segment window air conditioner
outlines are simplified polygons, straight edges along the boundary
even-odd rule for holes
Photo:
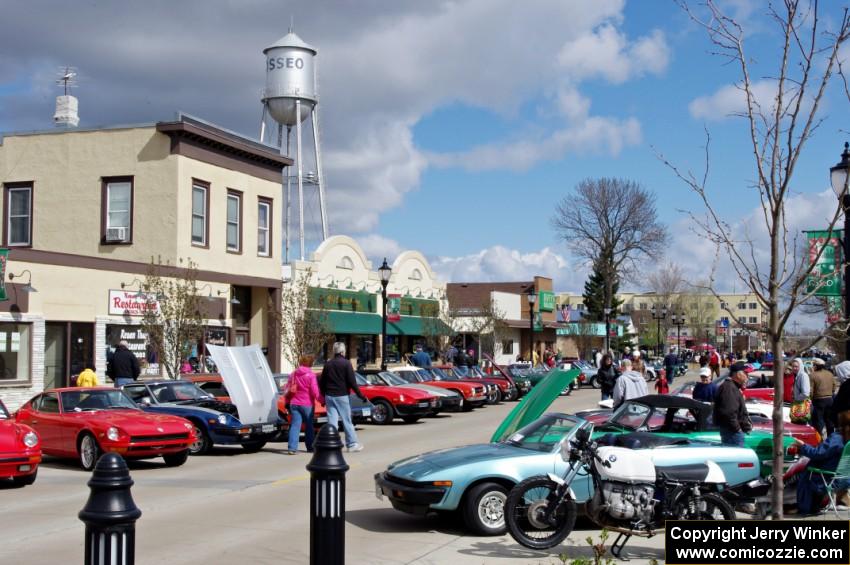
[[[107,228],[105,238],[106,242],[123,242],[128,240],[128,228],[124,227],[116,227],[112,228]]]

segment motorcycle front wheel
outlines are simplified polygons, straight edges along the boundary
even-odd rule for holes
[[[539,550],[551,548],[561,543],[573,530],[577,512],[575,503],[572,499],[566,498],[560,501],[551,521],[546,521],[543,516],[550,495],[554,494],[559,485],[545,476],[535,476],[518,483],[510,492],[505,504],[505,520],[510,535],[519,543],[527,548]]]
[[[736,518],[736,514],[732,506],[723,498],[719,495],[712,493],[701,495],[699,502],[693,501],[693,497],[689,496],[684,496],[679,499],[679,505],[676,513],[680,519],[691,520],[732,520]]]

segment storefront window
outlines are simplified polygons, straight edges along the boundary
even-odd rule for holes
[[[371,363],[375,363],[376,359],[375,352],[375,336],[367,335],[354,335],[352,338],[352,342],[357,360],[357,366],[360,367]]]
[[[25,381],[30,381],[30,371],[31,349],[30,337],[31,325],[19,323],[0,323],[0,382]]]
[[[141,375],[160,376],[161,370],[157,353],[147,339],[147,335],[140,326],[130,325],[106,325],[107,364],[109,362],[120,340],[127,341],[129,350],[135,354],[139,362]]]

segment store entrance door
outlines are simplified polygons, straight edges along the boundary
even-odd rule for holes
[[[87,366],[93,366],[94,356],[94,323],[64,322],[47,322],[45,329],[45,374],[44,383],[45,389],[56,387],[70,386],[72,382],[71,377],[77,375]]]

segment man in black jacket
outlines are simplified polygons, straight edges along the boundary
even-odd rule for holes
[[[112,356],[111,365],[111,374],[109,375],[113,380],[116,388],[134,382],[140,374],[140,369],[137,357],[129,350],[127,341],[121,340]]]
[[[745,387],[747,376],[744,370],[744,365],[739,362],[730,367],[729,377],[719,388],[714,403],[713,418],[714,424],[720,429],[721,444],[744,447],[745,433],[751,432],[752,426],[746,407],[745,399],[742,391]]]
[[[339,429],[339,419],[342,418],[346,439],[346,443],[349,452],[361,451],[363,447],[358,440],[352,420],[349,398],[349,391],[352,390],[362,401],[367,401],[366,396],[362,393],[357,384],[351,363],[345,356],[346,348],[344,343],[336,342],[333,346],[334,357],[324,365],[319,382],[320,389],[325,398],[328,422]]]

